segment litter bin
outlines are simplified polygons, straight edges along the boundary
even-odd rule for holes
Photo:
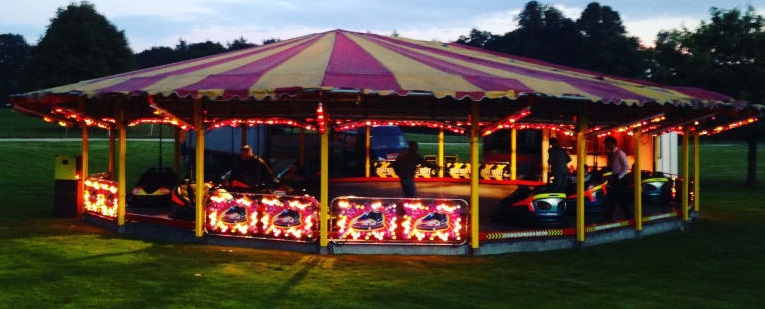
[[[81,157],[68,155],[57,155],[55,163],[54,188],[54,207],[53,216],[59,218],[75,218],[78,214],[78,192],[81,179]]]

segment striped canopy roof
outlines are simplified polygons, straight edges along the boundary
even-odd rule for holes
[[[696,104],[706,105],[732,101],[730,97],[701,89],[670,87],[554,65],[531,59],[490,52],[453,43],[428,42],[363,33],[337,30],[300,37],[267,45],[126,73],[28,93],[25,98],[33,100],[49,94],[80,93],[89,97],[113,93],[158,95],[216,99],[249,98],[260,99],[288,94],[308,89],[352,89],[364,94],[403,95],[414,93],[428,93],[437,98],[452,97],[458,99],[508,98],[513,99],[525,94],[537,94],[560,98],[585,98],[591,101],[632,105],[650,102],[679,105]]]
[[[191,123],[193,118],[193,101],[202,101],[205,124],[241,122],[247,119],[279,118],[283,121],[314,122],[321,101],[328,116],[339,123],[371,119],[425,120],[464,124],[471,115],[471,102],[481,102],[480,121],[488,125],[511,119],[522,113],[526,122],[556,124],[572,126],[585,103],[591,127],[608,128],[658,115],[665,115],[662,127],[706,118],[723,110],[734,118],[739,118],[740,103],[725,95],[696,88],[665,86],[646,81],[616,77],[552,64],[532,59],[491,52],[458,44],[422,41],[340,30],[333,30],[270,44],[76,83],[13,96],[11,101],[17,109],[49,119],[91,123],[101,121],[103,127],[110,127],[123,109],[126,122],[167,121]]]

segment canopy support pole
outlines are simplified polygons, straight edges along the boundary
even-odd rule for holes
[[[437,162],[437,164],[439,168],[438,173],[438,177],[441,178],[443,177],[444,169],[444,131],[442,127],[439,131],[438,138]]]
[[[642,223],[642,176],[640,164],[641,160],[641,131],[637,129],[633,131],[635,143],[635,149],[633,169],[634,183],[634,209],[635,229],[641,232],[643,228]]]
[[[511,155],[510,160],[510,180],[517,180],[517,128],[512,128],[510,132]]]
[[[306,137],[305,132],[306,134],[306,129],[302,126],[300,130],[299,143],[299,148],[300,146],[299,153],[299,162],[300,166],[305,166],[306,152]]]
[[[543,129],[542,132],[541,152],[542,180],[543,182],[548,183],[549,179],[550,166],[548,162],[549,156],[549,149],[550,129]]]
[[[330,128],[320,131],[320,204],[319,222],[320,238],[320,253],[323,254],[329,253],[327,249],[329,242],[328,236],[329,226],[329,196],[328,192],[329,178],[329,132]],[[326,121],[322,118],[323,123],[318,125],[319,128],[326,126]]]
[[[471,166],[470,179],[470,200],[471,212],[470,210],[471,221],[470,225],[471,229],[471,248],[476,252],[479,248],[479,166],[479,155],[478,151],[479,127],[479,102],[472,102],[472,110],[470,119],[471,123],[470,138],[470,162]]]
[[[240,149],[246,145],[247,145],[248,141],[247,136],[249,126],[246,124],[242,124],[240,127],[240,141],[241,145]]]
[[[81,170],[78,179],[79,180],[77,192],[77,196],[76,213],[78,218],[80,218],[84,212],[84,200],[83,196],[84,190],[84,179],[87,178],[89,171],[88,167],[89,165],[89,136],[88,125],[84,123],[81,123],[82,134],[81,149]],[[81,97],[79,103],[79,111],[85,115],[84,102],[84,98]]]
[[[366,126],[365,135],[365,177],[370,177],[371,161],[370,163],[371,149],[371,126]]]
[[[119,99],[118,103],[117,118],[117,122],[119,138],[118,153],[118,165],[117,169],[118,181],[118,196],[117,219],[117,223],[120,228],[124,228],[126,211],[126,123],[125,116],[124,99]]]
[[[688,198],[689,194],[688,188],[689,190],[689,151],[688,147],[689,137],[690,132],[686,129],[682,136],[682,159],[682,171],[681,194],[681,206],[682,220],[685,222],[689,221],[689,215],[688,208],[689,202]]]
[[[576,150],[577,154],[576,183],[576,241],[581,245],[585,240],[585,213],[584,209],[585,189],[585,171],[586,149],[586,132],[588,129],[588,123],[587,114],[584,105],[580,103],[579,111],[576,123]]]
[[[195,233],[196,237],[201,238],[204,232],[203,228],[204,224],[204,203],[205,199],[204,164],[204,158],[205,140],[204,136],[205,132],[203,125],[202,105],[202,101],[198,99],[194,101],[194,126],[196,142],[195,143],[195,182],[196,186],[195,195]]]
[[[176,175],[180,177],[181,169],[180,171],[181,153],[181,130],[179,127],[175,127],[174,134],[174,170]]]
[[[116,146],[115,148],[116,139],[115,132],[113,128],[108,129],[108,145],[109,149],[108,165],[107,169],[112,178],[115,176],[116,164],[115,158]]]
[[[694,184],[693,194],[694,198],[693,203],[694,211],[699,212],[700,208],[699,199],[700,201],[700,152],[699,135],[697,131],[694,135],[694,178],[693,176]]]

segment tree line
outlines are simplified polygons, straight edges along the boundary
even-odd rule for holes
[[[683,28],[659,32],[652,47],[642,46],[637,38],[628,35],[618,12],[611,7],[594,2],[588,4],[576,21],[567,17],[555,7],[535,1],[528,1],[515,19],[518,27],[504,34],[494,34],[485,30],[473,29],[456,42],[485,49],[618,76],[645,79],[664,84],[699,87],[729,95],[737,99],[763,105],[765,92],[762,82],[765,78],[765,20],[750,6],[743,10],[736,8],[710,8],[710,19],[701,21],[696,29]],[[79,2],[59,8],[44,34],[33,47],[19,34],[0,34],[0,99],[5,100],[12,94],[62,85],[105,76],[256,46],[242,37],[224,45],[217,42],[188,43],[182,39],[175,47],[153,47],[135,54],[130,49],[124,31],[119,30],[88,2]],[[756,166],[756,146],[761,132],[756,126],[747,130],[735,130],[731,133],[747,140],[750,146],[750,165]],[[748,182],[756,181],[756,172],[748,177]],[[269,44],[280,40],[273,38],[261,43]]]

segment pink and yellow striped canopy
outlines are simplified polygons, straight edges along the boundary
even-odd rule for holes
[[[432,42],[338,30],[304,36],[267,45],[116,75],[28,93],[23,96],[22,101],[37,101],[49,95],[75,93],[89,97],[114,94],[193,97],[217,100],[275,98],[308,90],[336,91],[347,90],[365,94],[388,95],[428,94],[438,98],[452,97],[458,99],[508,98],[515,99],[521,95],[532,94],[558,98],[577,98],[598,102],[631,105],[649,103],[703,106],[731,102],[731,98],[721,94],[694,88],[668,87],[645,81],[627,79],[559,66],[531,59],[490,52],[453,43]]]

